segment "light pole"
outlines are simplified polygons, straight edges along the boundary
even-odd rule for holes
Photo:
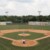
[[[38,11],[39,17],[41,17],[41,11]],[[41,30],[42,28],[42,23],[44,22],[40,22]]]
[[[8,17],[8,11],[5,12],[7,17]]]

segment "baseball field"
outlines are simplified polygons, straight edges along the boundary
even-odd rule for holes
[[[50,26],[35,26],[24,24],[17,24],[15,25],[8,25],[2,26],[4,25],[0,26],[0,50],[50,50]],[[25,40],[25,44],[24,45],[23,40]]]

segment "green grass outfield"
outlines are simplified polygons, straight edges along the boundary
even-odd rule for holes
[[[11,41],[0,38],[0,50],[50,50],[50,38],[48,38],[38,41],[40,43],[38,45],[31,47],[23,47],[13,46],[11,43]]]
[[[50,26],[33,26],[25,24],[17,24],[15,25],[4,25],[0,26],[0,30],[11,29],[41,29],[46,30],[50,30]]]
[[[22,32],[15,32],[13,33],[9,33],[2,36],[10,38],[15,39],[17,39],[15,40],[20,39],[24,39],[22,38],[29,39],[34,39],[38,38],[43,37],[46,35],[39,33],[27,32],[24,33],[26,34],[30,34],[30,36],[22,37],[24,36],[20,36],[17,34],[22,34]]]

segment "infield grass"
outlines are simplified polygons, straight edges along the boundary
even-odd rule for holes
[[[2,36],[14,39],[24,39],[22,38],[27,39],[34,39],[42,37],[46,36],[44,34],[40,33],[28,32],[24,32],[25,34],[30,34],[30,36],[22,37],[24,36],[20,36],[17,34],[22,34],[23,32],[16,32],[12,33],[8,33]]]

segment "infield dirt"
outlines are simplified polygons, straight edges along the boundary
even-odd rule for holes
[[[10,40],[12,41],[12,45],[23,47],[27,47],[34,46],[38,44],[37,40],[41,40],[45,38],[50,37],[50,31],[46,30],[37,30],[31,29],[33,30],[29,29],[15,29],[11,30],[1,30],[0,33],[0,37],[5,39]],[[3,37],[4,34],[16,32],[20,32],[21,31],[28,32],[32,32],[41,33],[45,35],[44,37],[39,38],[32,40],[28,39],[26,40],[26,44],[24,44],[23,45],[22,40],[23,39],[17,40],[11,38]],[[27,36],[26,34],[25,36]]]

